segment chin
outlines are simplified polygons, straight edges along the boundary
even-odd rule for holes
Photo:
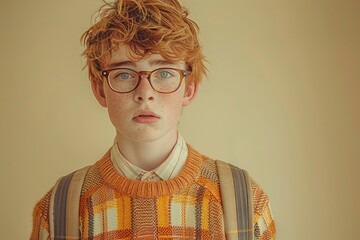
[[[128,140],[129,138],[131,141],[140,143],[142,142],[146,143],[155,141],[161,139],[162,135],[163,134],[153,132],[153,131],[140,130],[135,133],[129,134]]]
[[[126,131],[117,131],[118,135],[121,138],[118,140],[124,139],[126,142],[126,139],[133,142],[140,143],[142,142],[147,143],[158,141],[168,141],[173,138],[173,136],[177,137],[177,130],[176,126],[175,128],[164,129],[158,126],[154,126],[142,125],[143,126],[138,126],[134,128],[126,128],[125,127]]]

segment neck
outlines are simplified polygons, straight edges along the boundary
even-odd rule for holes
[[[121,153],[128,161],[140,168],[144,170],[149,171],[154,170],[164,162],[170,154],[177,141],[177,132],[171,132],[157,140],[146,142],[136,142],[125,138],[118,132],[116,137],[118,146]]]

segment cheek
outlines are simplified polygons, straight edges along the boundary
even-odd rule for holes
[[[120,123],[125,120],[125,116],[128,116],[127,110],[128,108],[129,100],[120,95],[115,97],[110,95],[107,99],[108,108],[108,112],[110,119],[114,125],[118,125]]]
[[[170,119],[178,120],[179,116],[180,117],[182,109],[182,95],[178,95],[177,97],[172,99],[164,100],[166,104],[166,110],[168,113]]]

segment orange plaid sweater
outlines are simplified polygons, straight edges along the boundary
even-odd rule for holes
[[[117,172],[110,161],[110,152],[106,153],[104,157],[91,167],[85,179],[81,194],[80,205],[80,225],[82,239],[197,239],[225,239],[223,217],[218,177],[216,169],[215,161],[200,154],[189,146],[189,155],[185,165],[177,177],[165,181],[153,182],[143,182],[126,178]],[[254,213],[254,227],[255,239],[274,239],[275,233],[275,225],[270,211],[268,198],[256,183],[252,181]],[[49,239],[49,204],[52,189],[35,206],[33,216],[33,228],[30,240]]]

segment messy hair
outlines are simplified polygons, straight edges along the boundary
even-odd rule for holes
[[[175,61],[181,60],[185,62],[188,69],[192,71],[191,75],[187,79],[187,83],[191,82],[200,83],[206,72],[204,56],[198,38],[199,28],[195,22],[188,18],[188,10],[180,5],[179,0],[118,0],[112,3],[105,3],[98,12],[97,21],[82,35],[81,40],[85,46],[83,54],[87,60],[86,64],[88,68],[90,80],[101,81],[101,72],[113,51],[116,51],[119,46],[123,44],[129,45],[133,53],[132,59],[136,61],[146,57],[150,54],[155,53],[161,54],[165,59]]]

